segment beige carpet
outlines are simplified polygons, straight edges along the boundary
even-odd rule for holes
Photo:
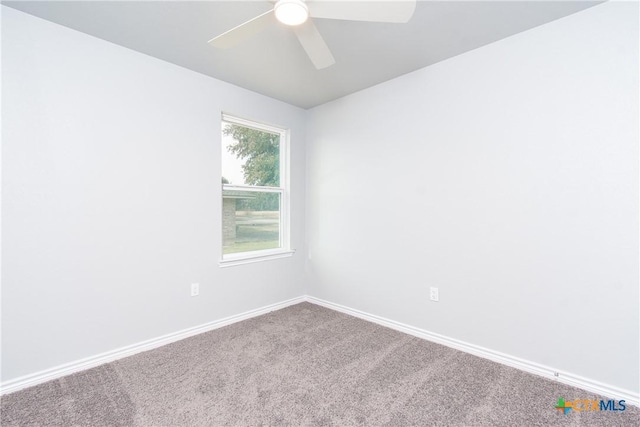
[[[512,426],[585,425],[640,426],[640,410],[627,405],[626,411],[570,412],[565,415],[554,408],[560,396],[566,400],[603,398],[593,394],[535,376],[308,303],[303,303],[28,389],[4,396],[1,403],[1,425],[71,426],[75,425],[146,426],[363,425],[417,426],[438,425],[478,426],[487,425]]]

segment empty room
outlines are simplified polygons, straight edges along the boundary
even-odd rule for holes
[[[0,425],[5,426],[425,426],[640,425],[640,29],[638,1],[338,1],[334,0],[224,1],[1,1],[1,316]]]

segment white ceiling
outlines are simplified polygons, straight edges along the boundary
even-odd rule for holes
[[[390,79],[598,4],[591,1],[419,1],[413,18],[406,24],[388,24],[315,19],[316,24],[336,58],[336,64],[326,69],[316,70],[291,30],[277,25],[265,30],[257,36],[232,49],[219,50],[206,43],[209,39],[271,8],[269,1],[140,1],[2,1],[5,5],[213,77],[304,108],[310,108]]]

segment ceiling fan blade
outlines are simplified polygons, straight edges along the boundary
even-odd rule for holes
[[[356,0],[341,1],[331,0],[308,0],[307,4],[309,11],[311,17],[344,20],[377,22],[400,23],[407,23],[412,16],[416,7],[416,0],[390,0],[386,1]]]
[[[326,68],[334,64],[335,60],[330,50],[313,22],[310,20],[304,24],[299,26],[293,27],[294,31],[307,54],[317,69],[321,69]]]
[[[207,42],[218,48],[229,48],[234,46],[256,34],[263,30],[267,26],[272,23],[276,22],[275,16],[273,10],[270,10],[217,36]]]

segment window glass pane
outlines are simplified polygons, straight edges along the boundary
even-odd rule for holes
[[[280,149],[280,135],[235,124],[222,122],[222,182],[237,185],[265,186],[280,187],[280,161],[279,157]]]
[[[280,193],[230,190],[223,190],[223,254],[280,248]]]

